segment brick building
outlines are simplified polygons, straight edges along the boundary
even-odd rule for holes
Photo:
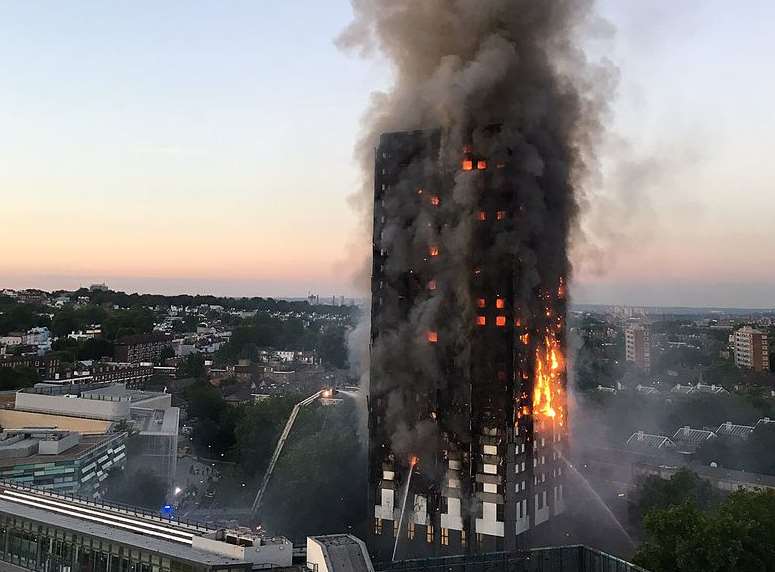
[[[50,378],[54,378],[58,372],[61,364],[59,358],[47,356],[26,355],[20,356],[0,356],[0,368],[18,368],[25,367],[35,369],[41,378],[45,379]]]
[[[127,336],[121,338],[116,342],[114,356],[116,361],[129,363],[156,362],[160,359],[162,351],[165,347],[171,347],[172,342],[170,337],[166,334],[154,332],[155,333]]]

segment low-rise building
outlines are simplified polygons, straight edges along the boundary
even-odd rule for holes
[[[648,451],[671,450],[675,449],[676,445],[669,437],[661,435],[651,434],[641,431],[637,431],[630,436],[626,442],[626,446],[630,449],[642,451]]]
[[[34,387],[16,392],[15,410],[0,410],[0,425],[7,429],[21,429],[31,426],[65,429],[85,434],[102,435],[127,427],[133,430],[133,438],[137,443],[138,463],[142,464],[169,482],[174,479],[177,457],[177,444],[180,409],[171,405],[171,394],[130,389],[123,384],[95,384],[83,385],[73,384],[60,387],[39,384]]]
[[[671,393],[687,395],[692,394],[702,394],[725,395],[729,395],[729,391],[722,386],[713,384],[710,385],[699,383],[695,385],[690,384],[686,385],[677,384],[671,389]]]
[[[734,424],[729,420],[718,427],[715,432],[720,437],[725,437],[734,439],[747,440],[754,430],[753,426]]]
[[[1,568],[17,570],[72,570],[158,572],[247,572],[251,570],[290,567],[293,561],[293,546],[286,538],[264,538],[246,529],[225,530],[163,517],[140,509],[92,501],[88,503],[65,495],[2,484],[0,488],[0,543],[4,548],[0,553]]]
[[[115,345],[114,356],[117,362],[123,362],[138,363],[145,362],[157,362],[161,358],[162,350],[166,347],[171,347],[171,340],[170,336],[157,332],[147,334],[126,336],[118,340]]]
[[[10,332],[0,337],[0,345],[5,346],[16,346],[24,344],[24,332]]]
[[[0,356],[0,368],[19,368],[24,367],[36,370],[41,378],[55,378],[61,365],[59,358],[50,356],[24,355],[18,356],[10,355]]]
[[[137,389],[142,388],[147,381],[154,375],[155,369],[153,363],[130,363],[108,362],[99,362],[92,365],[92,377],[94,383],[120,383],[125,384],[128,389]]]
[[[317,360],[315,352],[311,351],[287,350],[279,350],[272,352],[271,356],[276,360],[283,363],[298,363],[310,365],[314,365]]]
[[[75,331],[68,334],[68,338],[78,341],[83,341],[90,340],[102,336],[102,329],[101,325],[97,324],[92,324],[88,326],[83,330]]]
[[[682,453],[693,453],[706,442],[718,438],[713,431],[701,429],[694,429],[689,426],[685,426],[678,429],[673,436],[672,440],[676,445],[678,451]]]
[[[92,496],[100,492],[101,483],[106,479],[110,470],[115,467],[122,467],[126,460],[126,433],[83,436],[76,432],[46,428],[25,428],[0,432],[0,480],[43,489],[87,496]]]
[[[48,299],[48,294],[42,290],[34,289],[27,289],[18,291],[17,292],[16,300],[22,303],[37,304],[45,304]]]
[[[46,327],[35,327],[28,330],[24,335],[23,344],[35,347],[39,356],[43,356],[47,352],[51,350],[52,343],[49,329]]]

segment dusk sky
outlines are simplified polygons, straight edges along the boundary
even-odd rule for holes
[[[371,92],[390,85],[390,71],[385,63],[339,52],[332,41],[352,17],[348,0],[109,2],[0,0],[0,237],[0,287],[74,288],[98,281],[128,291],[286,296],[356,294],[350,275],[364,248],[355,243],[359,221],[346,202],[360,178],[351,154]],[[602,152],[605,180],[583,222],[594,243],[576,249],[576,301],[642,305],[775,306],[775,235],[774,214],[775,82],[770,60],[775,50],[775,4],[766,1],[686,0],[679,3],[603,0],[599,12],[612,23],[613,37],[590,41],[590,54],[609,58],[619,69],[620,82],[612,104],[611,141]]]

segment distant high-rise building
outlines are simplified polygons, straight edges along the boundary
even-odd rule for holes
[[[651,363],[650,358],[650,331],[647,325],[640,324],[628,326],[625,331],[626,360],[633,363],[642,370],[649,371]]]
[[[758,372],[769,370],[769,353],[768,336],[766,332],[748,326],[736,330],[732,337],[735,363],[737,367],[748,369]]]
[[[497,146],[497,130],[478,134],[480,146],[462,145],[458,156],[445,163],[440,157],[442,131],[418,131],[383,134],[376,152],[369,406],[369,506],[373,522],[368,548],[379,559],[389,559],[397,548],[397,558],[510,550],[524,545],[531,530],[564,512],[563,472],[567,441],[564,352],[566,255],[561,197],[547,213],[545,224],[554,234],[526,228],[532,189],[517,182],[518,162],[507,148]],[[526,232],[532,248],[529,259],[520,260],[514,247],[518,232]],[[468,204],[462,206],[456,192],[469,192]]]

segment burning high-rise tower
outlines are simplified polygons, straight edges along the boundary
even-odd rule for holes
[[[565,309],[569,235],[578,209],[580,183],[594,166],[594,146],[600,132],[607,76],[588,64],[577,40],[582,29],[600,29],[587,0],[353,0],[355,20],[340,38],[340,45],[379,50],[393,66],[394,86],[373,98],[360,151],[366,178],[362,201],[373,223],[372,309],[369,388],[369,450],[371,549],[385,558],[514,548],[564,509],[564,456],[567,444]]]
[[[535,242],[530,277],[511,241],[529,226],[532,187],[520,187],[518,164],[523,160],[506,143],[508,135],[501,125],[469,131],[456,157],[448,157],[444,131],[397,132],[383,135],[376,153],[372,303],[372,360],[369,405],[370,451],[370,505],[373,511],[372,549],[386,555],[397,548],[397,556],[515,549],[521,535],[564,511],[563,460],[566,443],[565,367],[563,355],[564,317],[564,267],[552,258],[543,263],[541,245]],[[561,233],[566,217],[563,205],[545,205],[545,222]],[[541,240],[538,232],[526,244]]]

